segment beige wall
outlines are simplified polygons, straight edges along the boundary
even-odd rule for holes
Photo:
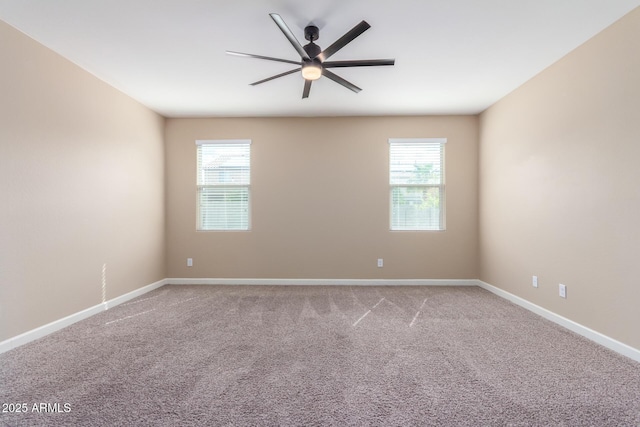
[[[166,124],[167,190],[167,265],[169,277],[227,278],[432,279],[471,279],[477,276],[477,117],[466,116],[442,117],[263,118],[169,119]],[[389,232],[388,141],[389,137],[446,137],[447,230],[443,232]],[[252,140],[252,230],[247,232],[196,232],[196,139],[232,139],[247,138]],[[384,258],[384,268],[376,268],[376,258]],[[194,267],[186,267],[186,257],[194,258]]]
[[[632,12],[515,91],[482,114],[480,124],[480,279],[636,348],[640,348],[640,107],[640,8]],[[562,300],[558,295],[558,283],[568,285],[568,298]],[[531,275],[538,275],[540,283],[538,290],[531,286]]]
[[[102,302],[102,268],[106,263],[106,298],[110,299],[164,278],[164,184],[163,119],[71,63],[0,21],[0,162],[0,341],[93,306]]]

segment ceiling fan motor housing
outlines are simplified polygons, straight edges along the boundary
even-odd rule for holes
[[[303,48],[310,58],[313,59],[317,57],[322,51],[320,47],[314,43],[312,42],[311,42],[304,46],[303,47]]]

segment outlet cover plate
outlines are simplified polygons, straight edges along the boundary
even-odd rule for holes
[[[566,285],[562,284],[559,284],[559,296],[563,298],[567,298],[567,294]]]

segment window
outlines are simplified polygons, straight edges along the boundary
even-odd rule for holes
[[[445,230],[445,223],[444,147],[446,142],[446,138],[430,138],[428,139],[390,139],[390,182],[391,230]]]
[[[248,230],[250,225],[250,140],[208,140],[204,141],[196,141],[197,147],[197,230]]]

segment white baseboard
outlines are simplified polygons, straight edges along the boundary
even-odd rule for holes
[[[477,286],[477,280],[473,279],[450,280],[446,279],[268,279],[246,278],[169,278],[165,279],[167,284],[176,285],[280,285],[303,286],[316,286],[320,285],[337,286]]]
[[[480,280],[475,281],[478,286],[494,294],[510,301],[522,307],[586,338],[640,363],[640,350],[625,344],[582,325],[548,310],[510,293]]]
[[[120,296],[65,317],[6,340],[0,343],[0,354],[22,345],[40,338],[64,328],[72,324],[94,315],[158,288],[166,284],[166,278],[156,282]]]

